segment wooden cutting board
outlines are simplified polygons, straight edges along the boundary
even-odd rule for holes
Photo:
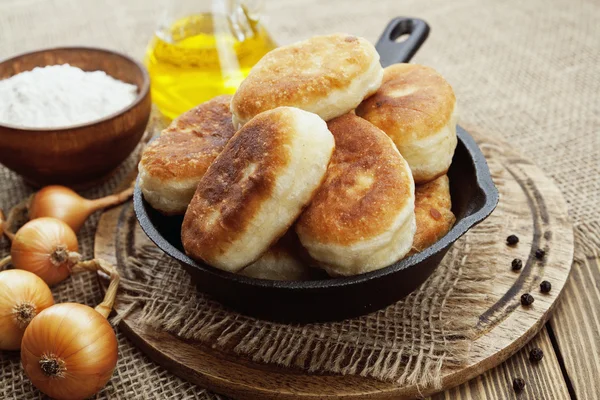
[[[495,264],[497,271],[489,296],[489,307],[481,314],[469,361],[461,368],[444,370],[443,387],[437,390],[398,385],[355,376],[310,375],[302,371],[255,363],[244,358],[217,350],[198,342],[180,339],[168,333],[152,330],[139,322],[139,311],[128,315],[120,324],[120,329],[151,358],[169,370],[189,381],[222,394],[241,399],[315,399],[334,398],[357,399],[402,399],[428,395],[438,390],[444,390],[462,383],[501,363],[518,350],[540,330],[552,311],[569,275],[573,256],[573,230],[567,214],[567,206],[560,192],[551,180],[537,167],[505,144],[474,134],[488,161],[492,174],[500,192],[500,202],[492,218],[483,223],[501,224],[504,235],[496,239],[503,242],[507,235],[514,233],[520,237],[519,245],[514,248],[506,246],[502,253],[491,259],[480,259],[482,269]],[[135,221],[132,203],[104,212],[98,227],[95,244],[95,255],[117,264],[117,250],[122,253],[118,258],[123,259],[137,247],[148,244],[148,240]],[[527,308],[520,306],[520,295],[529,291],[535,298],[534,304]],[[517,274],[510,269],[511,258],[521,258],[524,262],[523,269]],[[551,294],[540,294],[539,284],[543,279],[552,282]],[[535,251],[539,248],[550,249],[542,261],[535,259]],[[117,303],[116,312],[121,314],[126,306]],[[477,257],[477,249],[472,249],[472,257]]]

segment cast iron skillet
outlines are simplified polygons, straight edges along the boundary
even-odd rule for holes
[[[240,312],[260,318],[288,322],[313,322],[339,320],[366,314],[384,307],[408,295],[430,276],[452,244],[472,227],[487,217],[494,209],[498,201],[498,193],[493,183],[484,157],[477,145],[467,132],[458,126],[458,143],[451,168],[448,172],[454,213],[457,219],[455,225],[446,236],[422,252],[379,270],[357,276],[309,281],[273,281],[251,278],[223,271],[193,260],[184,253],[180,237],[180,231],[183,217],[167,217],[154,210],[143,198],[139,185],[135,187],[134,201],[135,213],[143,230],[155,244],[167,254],[180,262],[191,275],[200,290],[211,295],[220,302]],[[386,28],[376,46],[383,66],[398,62],[408,62],[429,34],[429,27],[424,21],[410,18],[395,18]],[[409,35],[405,41],[397,43],[396,39],[405,34]]]

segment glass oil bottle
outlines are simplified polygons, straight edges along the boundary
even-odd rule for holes
[[[260,2],[239,0],[166,0],[164,14],[148,47],[145,60],[151,79],[151,88],[153,101],[165,116],[171,119],[199,104],[221,94],[233,94],[241,82],[248,74],[253,65],[257,63],[263,55],[276,47],[274,42],[259,20]]]

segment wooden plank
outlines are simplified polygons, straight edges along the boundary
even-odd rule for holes
[[[429,400],[474,400],[481,399],[492,400],[525,399],[538,400],[566,400],[570,399],[567,385],[563,377],[558,359],[553,349],[549,334],[547,329],[543,329],[531,342],[504,363],[461,385],[432,397]],[[529,361],[529,352],[534,346],[543,349],[544,357],[542,361],[535,364]],[[517,395],[513,389],[512,382],[515,377],[520,377],[525,380],[526,386],[523,392]]]
[[[567,382],[572,385],[573,397],[579,400],[592,399],[598,399],[600,395],[600,256],[597,249],[590,249],[587,255],[577,256],[577,260],[573,266],[570,278],[566,286],[564,295],[556,310],[550,325],[561,354],[565,369]]]

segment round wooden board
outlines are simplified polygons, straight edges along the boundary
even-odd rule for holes
[[[489,307],[480,316],[477,333],[468,362],[462,368],[444,370],[442,390],[458,385],[501,363],[527,343],[541,328],[552,311],[569,275],[573,257],[573,230],[568,218],[566,204],[560,192],[551,180],[531,162],[521,157],[507,145],[474,134],[488,160],[492,174],[500,192],[500,202],[495,212],[485,223],[501,224],[503,236],[497,238],[500,250],[494,259],[481,260],[483,269],[494,264],[497,270],[489,297]],[[402,399],[428,395],[437,390],[412,386],[402,386],[355,376],[321,375],[310,375],[298,370],[254,363],[246,359],[216,350],[197,342],[179,339],[171,334],[150,329],[139,322],[139,312],[133,312],[120,323],[121,330],[138,346],[158,363],[187,380],[222,394],[241,399],[316,399],[333,398],[356,399]],[[131,203],[106,212],[101,218],[96,236],[95,255],[117,264],[117,251],[124,251],[122,243],[149,244],[148,240],[135,221]],[[535,297],[535,303],[530,307],[520,306],[520,295],[530,291]],[[513,248],[503,244],[506,236],[513,233],[519,235],[520,243]],[[550,294],[540,294],[538,285],[543,279],[551,281],[553,287]],[[519,273],[511,271],[510,262],[513,258],[521,258],[525,265]],[[539,248],[549,249],[543,261],[536,260],[535,251]],[[123,312],[126,306],[117,304],[116,313]]]

